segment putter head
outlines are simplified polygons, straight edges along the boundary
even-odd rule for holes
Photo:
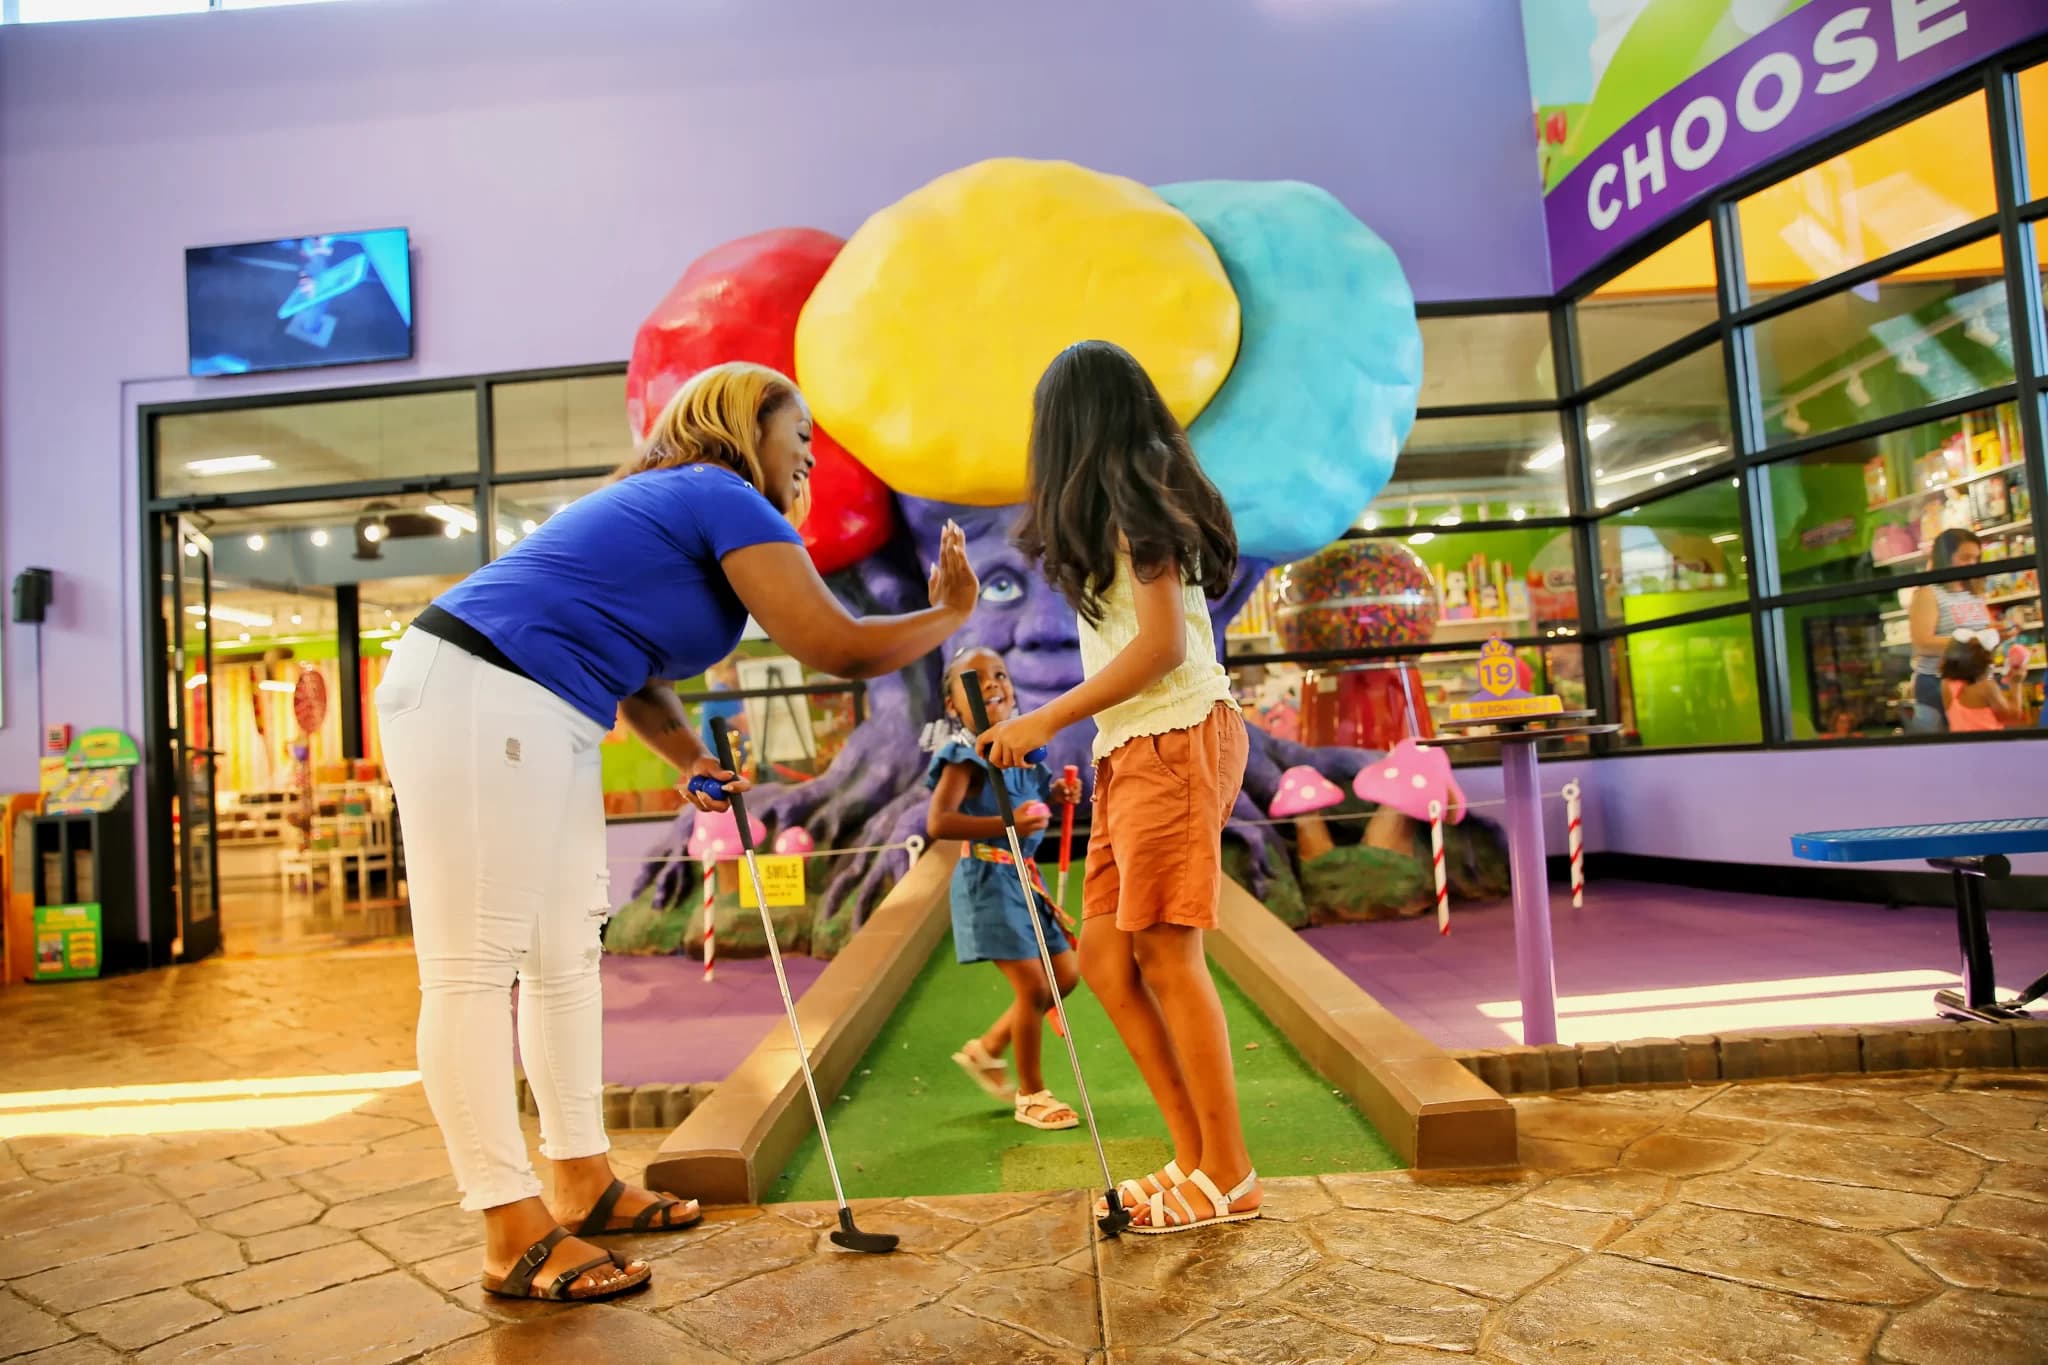
[[[842,1205],[838,1213],[840,1227],[830,1234],[830,1240],[836,1245],[867,1254],[884,1254],[895,1251],[901,1239],[895,1234],[863,1232],[855,1226],[850,1208]]]
[[[1123,1204],[1116,1190],[1112,1188],[1107,1191],[1107,1213],[1097,1220],[1098,1226],[1107,1237],[1117,1237],[1132,1224],[1131,1213]]]

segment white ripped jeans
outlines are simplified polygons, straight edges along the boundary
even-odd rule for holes
[[[599,748],[604,730],[541,686],[421,631],[404,635],[375,694],[385,759],[399,808],[422,995],[417,1037],[419,1069],[468,1211],[491,1208],[540,1194],[519,1123],[514,1093],[511,989],[517,980],[519,1052],[539,1111],[545,1156],[559,1161],[608,1151],[602,1119],[601,927],[609,907]]]

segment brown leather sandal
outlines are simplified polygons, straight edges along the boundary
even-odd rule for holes
[[[680,1200],[665,1196],[642,1210],[628,1222],[615,1222],[612,1216],[618,1202],[628,1189],[623,1181],[615,1179],[576,1228],[574,1235],[584,1237],[612,1234],[633,1234],[672,1231],[687,1228],[701,1221],[703,1215],[695,1200]],[[678,1217],[671,1211],[687,1208],[691,1210],[687,1217]]]
[[[482,1276],[481,1286],[486,1293],[507,1298],[561,1301],[592,1301],[612,1298],[645,1286],[651,1278],[651,1267],[642,1264],[637,1273],[630,1271],[628,1262],[616,1253],[609,1253],[560,1272],[546,1288],[535,1286],[533,1278],[557,1246],[572,1235],[564,1228],[558,1227],[529,1247],[504,1277]],[[579,1291],[575,1288],[576,1282],[589,1272],[611,1265],[628,1272],[625,1282]]]

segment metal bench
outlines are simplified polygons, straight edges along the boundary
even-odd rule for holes
[[[2005,878],[2011,873],[2010,855],[2048,851],[2048,816],[1881,827],[1800,834],[1792,837],[1793,854],[1803,860],[1848,863],[1919,859],[1951,874],[1954,885],[1964,989],[1939,991],[1935,997],[1937,1013],[1947,1018],[1998,1021],[2029,1018],[2025,1008],[2048,992],[2048,973],[2040,977],[2019,995],[2003,1003],[1996,1000],[1992,950],[1983,901],[1983,880]]]

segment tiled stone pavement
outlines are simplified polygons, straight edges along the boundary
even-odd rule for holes
[[[657,1263],[653,1287],[622,1303],[570,1307],[486,1299],[476,1285],[478,1224],[462,1213],[419,1087],[283,1081],[410,1068],[414,992],[409,958],[342,954],[318,958],[216,963],[129,979],[0,993],[0,1202],[0,1359],[50,1365],[144,1362],[879,1361],[1408,1362],[1801,1361],[1993,1362],[2048,1361],[2048,1078],[2038,1074],[1933,1074],[1546,1097],[1518,1101],[1525,1169],[1476,1176],[1338,1175],[1273,1179],[1264,1221],[1195,1236],[1098,1242],[1079,1193],[876,1201],[859,1206],[861,1226],[903,1234],[898,1255],[860,1258],[828,1245],[829,1210],[812,1204],[714,1212],[703,1227],[628,1243]],[[138,1091],[64,1098],[23,1091],[203,1083],[145,1103]],[[134,1131],[63,1135],[57,1105],[104,1104],[88,1121]],[[618,1164],[635,1172],[662,1135],[616,1134]]]

